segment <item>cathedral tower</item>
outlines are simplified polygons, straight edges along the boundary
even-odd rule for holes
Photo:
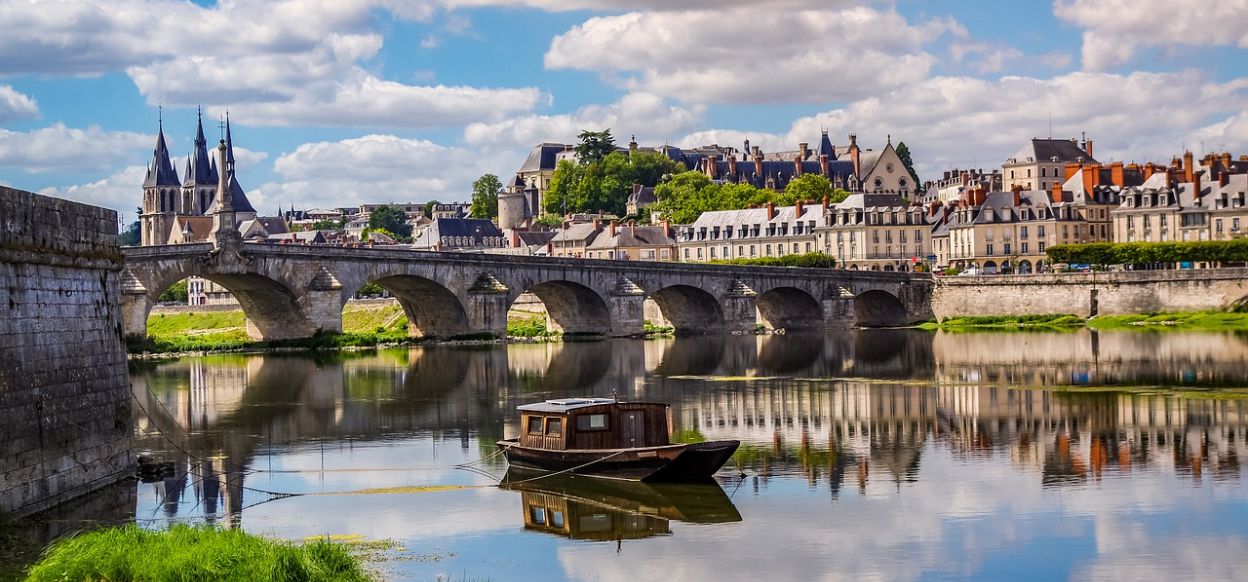
[[[159,121],[157,140],[152,159],[148,166],[143,186],[142,212],[140,216],[141,238],[141,245],[162,245],[167,243],[176,213],[180,211],[181,195],[178,176],[171,162],[163,130],[163,118]]]

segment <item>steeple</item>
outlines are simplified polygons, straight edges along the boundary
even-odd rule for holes
[[[202,122],[202,108],[197,115],[197,130],[194,142],[194,147],[190,161],[189,168],[183,184],[186,188],[199,186],[211,188],[219,181],[213,166],[213,161],[210,157],[206,145]]]
[[[831,142],[826,128],[821,130],[821,139],[818,151],[818,156],[827,155],[829,160],[836,160],[837,158],[835,148]]]
[[[164,186],[177,186],[179,182],[178,177],[170,159],[166,141],[163,131],[163,118],[158,123],[158,134],[156,143],[153,153],[153,158],[148,167],[143,186],[145,188],[150,188]]]
[[[227,150],[226,160],[229,172],[233,176],[235,165],[235,159],[232,144],[232,140],[229,119],[229,115],[227,110],[225,118],[225,142]]]

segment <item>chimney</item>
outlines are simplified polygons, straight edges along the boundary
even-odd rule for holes
[[[1193,182],[1194,169],[1193,164],[1193,155],[1190,150],[1185,152],[1183,159],[1184,182]]]
[[[775,212],[775,206],[773,202],[768,202],[766,206],[767,214],[767,220],[769,221],[775,218],[776,213]]]
[[[755,168],[755,176],[763,176],[764,173],[763,168],[763,157],[756,145],[753,155],[753,160]]]
[[[805,160],[808,155],[808,142],[800,142],[799,145],[800,159]]]
[[[829,197],[825,195],[822,199],[822,210],[825,215],[827,211],[829,206]]]
[[[1111,163],[1111,183],[1116,186],[1120,187],[1124,187],[1124,165],[1121,161]]]
[[[860,175],[860,151],[854,142],[857,138],[852,133],[850,136],[851,140],[850,155],[853,167],[854,176],[861,180],[864,177]]]
[[[714,180],[718,178],[718,162],[717,157],[711,156],[704,158],[708,177]]]
[[[1014,184],[1012,188],[1013,198],[1013,203],[1015,207],[1019,206],[1021,202],[1021,196],[1022,186],[1019,184]]]
[[[660,224],[663,230],[664,235],[670,237],[671,235],[670,221],[666,219],[660,220]]]
[[[609,224],[609,237],[616,237],[617,227],[616,220],[612,220]]]
[[[1228,173],[1231,169],[1231,154],[1228,152],[1223,152],[1221,156],[1221,162],[1223,166],[1223,171]]]
[[[1080,171],[1081,164],[1077,163],[1065,163],[1063,169],[1063,182],[1067,181],[1073,176]]]
[[[1093,140],[1085,139],[1083,144],[1085,153],[1088,159],[1093,159]]]
[[[630,235],[632,235],[635,239],[636,233],[636,221],[635,220],[631,221],[630,220],[629,232],[630,230]]]
[[[1143,172],[1143,176],[1144,180],[1148,180],[1155,172],[1155,165],[1151,162],[1146,162],[1144,166]]]
[[[1085,191],[1089,191],[1100,184],[1100,164],[1090,164],[1082,168],[1082,180]]]
[[[1229,172],[1224,171],[1220,173],[1218,182],[1220,187],[1224,187],[1228,185],[1229,179]]]
[[[848,134],[849,144],[849,149],[857,149],[856,138],[856,134],[850,133],[852,134]]]
[[[593,227],[595,231],[599,230],[601,226],[600,219],[595,217],[592,221]]]
[[[737,175],[736,159],[735,155],[730,155],[732,156],[728,156],[728,174],[735,178]]]
[[[830,178],[830,165],[829,158],[827,154],[821,154],[819,158],[820,168],[821,174],[825,177]]]
[[[510,239],[510,248],[518,248],[521,246],[520,242],[520,238],[517,230],[512,229]]]
[[[799,199],[795,203],[795,217],[799,219],[802,217],[804,210],[804,206],[803,201]]]
[[[960,173],[961,185],[964,187],[968,185],[970,178],[970,174],[964,171]]]
[[[1063,196],[1062,183],[1055,181],[1052,185],[1050,192],[1050,200],[1052,204],[1059,204],[1062,200]]]
[[[793,177],[796,178],[802,174],[802,164],[803,156],[797,156],[794,160],[794,172]]]

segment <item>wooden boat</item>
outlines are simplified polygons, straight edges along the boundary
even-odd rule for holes
[[[739,441],[733,440],[683,444],[669,442],[670,422],[667,403],[624,402],[603,398],[565,398],[519,406],[522,433],[518,438],[500,440],[497,444],[513,467],[550,472],[571,473],[621,479],[652,481],[686,481],[707,479],[723,466],[739,446]]]

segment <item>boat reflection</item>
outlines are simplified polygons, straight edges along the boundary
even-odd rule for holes
[[[566,475],[541,478],[541,473],[511,469],[500,484],[501,488],[521,492],[525,529],[578,540],[597,541],[615,541],[645,538],[671,534],[670,521],[676,521],[703,524],[737,522],[743,518],[721,486],[713,480],[695,483],[648,483],[636,481],[598,479]]]

